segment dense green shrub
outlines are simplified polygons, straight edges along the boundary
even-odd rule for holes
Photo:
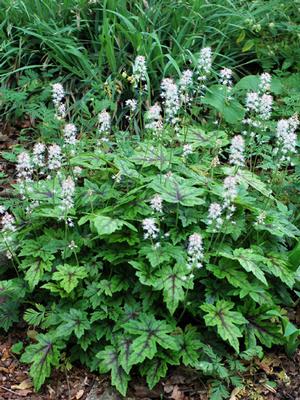
[[[132,370],[138,370],[152,387],[166,374],[168,365],[184,364],[219,380],[212,385],[211,393],[215,400],[228,397],[227,385],[241,383],[235,373],[245,367],[235,358],[246,359],[261,355],[264,347],[283,344],[291,354],[297,346],[298,330],[289,320],[287,311],[297,298],[298,266],[299,209],[297,195],[293,196],[300,164],[296,155],[298,118],[286,107],[288,119],[282,119],[282,85],[279,79],[270,82],[270,74],[246,76],[233,86],[231,69],[224,69],[218,73],[218,80],[211,75],[211,52],[205,47],[193,68],[180,74],[177,84],[169,78],[162,82],[162,110],[158,104],[149,104],[150,82],[143,58],[137,58],[130,79],[131,85],[123,95],[122,113],[112,100],[94,101],[96,108],[87,110],[78,103],[76,126],[71,122],[74,107],[60,84],[53,85],[53,107],[48,109],[42,103],[50,89],[37,102],[44,110],[39,139],[31,151],[19,147],[3,156],[17,163],[17,179],[12,196],[2,207],[2,250],[7,252],[6,268],[1,270],[0,295],[0,326],[7,331],[24,314],[25,321],[37,330],[36,342],[27,347],[21,359],[30,364],[35,387],[39,389],[54,367],[61,362],[61,350],[66,349],[71,361],[79,360],[92,370],[111,371],[112,383],[125,395]],[[287,198],[287,187],[292,196]]]

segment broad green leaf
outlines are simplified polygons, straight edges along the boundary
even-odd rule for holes
[[[117,230],[121,229],[124,224],[124,221],[118,219],[114,219],[106,216],[100,215],[99,215],[91,219],[91,220],[97,231],[97,232],[100,236],[105,235],[109,235]]]
[[[161,194],[163,200],[169,203],[176,204],[180,204],[184,206],[191,207],[204,204],[204,199],[200,197],[204,194],[204,189],[194,187],[192,182],[190,180],[182,178],[178,176],[173,176],[169,178],[163,178],[161,182],[159,177],[156,177],[153,182],[149,185],[155,192]]]
[[[123,396],[127,396],[126,395],[128,384],[130,378],[123,368],[122,368],[121,364],[119,360],[119,351],[115,347],[111,346],[106,346],[104,350],[97,353],[96,357],[100,359],[100,363],[99,368],[101,373],[106,373],[111,371],[111,382]]]
[[[172,316],[179,305],[179,302],[184,300],[185,296],[185,289],[193,289],[193,282],[187,277],[186,272],[186,267],[179,264],[176,264],[173,268],[169,266],[166,266],[162,268],[157,272],[157,276],[154,287],[157,290],[162,290],[164,299],[168,309]]]
[[[77,309],[70,309],[69,313],[62,313],[62,318],[63,322],[57,327],[56,334],[61,337],[70,336],[73,332],[79,340],[83,335],[86,330],[90,329],[90,324],[87,318],[87,312]]]
[[[147,358],[152,359],[155,355],[157,351],[157,344],[163,348],[177,350],[177,344],[174,338],[169,333],[173,331],[173,328],[164,321],[155,319],[153,315],[141,314],[138,319],[129,321],[123,325],[125,331],[137,337],[134,339],[132,344],[133,352],[130,356],[129,361],[131,365],[140,363]]]
[[[151,360],[149,360],[145,361],[141,368],[141,375],[146,376],[146,380],[148,385],[150,389],[154,388],[156,384],[160,381],[160,379],[165,377],[168,369],[166,361],[162,358],[157,357]]]
[[[188,325],[185,329],[180,335],[176,335],[175,338],[179,346],[180,357],[182,357],[182,361],[185,366],[189,366],[194,367],[199,360],[200,356],[200,350],[203,345],[200,339],[200,335],[196,327],[191,326],[193,325]]]
[[[24,353],[21,358],[21,361],[26,363],[31,364],[30,374],[33,379],[34,386],[37,391],[40,389],[46,378],[50,376],[52,367],[58,367],[60,359],[61,350],[65,345],[53,336],[49,334],[37,334],[36,339],[37,343],[27,346]]]
[[[53,275],[53,280],[58,281],[61,288],[65,290],[67,293],[71,293],[71,292],[78,284],[80,280],[84,279],[87,275],[87,273],[84,267],[74,266],[67,264],[63,264],[65,265],[61,265],[57,266],[57,270]]]
[[[247,321],[240,312],[230,310],[234,307],[234,304],[225,300],[220,300],[216,302],[216,305],[208,304],[203,304],[200,308],[207,313],[204,317],[205,323],[208,326],[216,326],[219,334],[223,340],[227,340],[233,347],[239,353],[239,343],[238,338],[243,336],[241,330],[237,325],[242,325],[247,323]]]
[[[32,291],[35,287],[42,279],[45,271],[51,271],[52,266],[52,262],[48,260],[49,261],[44,261],[41,259],[32,262],[31,267],[26,271],[24,279],[27,281],[30,289]]]

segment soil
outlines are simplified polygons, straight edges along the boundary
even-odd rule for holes
[[[29,373],[29,367],[19,362],[19,355],[13,354],[12,345],[19,342],[28,342],[28,331],[19,331],[0,337],[0,400],[19,400],[23,398],[27,400],[88,400],[93,387],[93,394],[97,390],[97,396],[92,398],[101,400],[106,398],[103,394],[109,387],[109,376],[104,375],[100,376],[89,372],[83,367],[73,366],[68,370],[62,368],[53,372],[51,377],[46,382],[39,393],[35,393]],[[231,394],[229,400],[300,400],[300,350],[290,359],[283,353],[269,353],[261,360],[256,360],[248,365],[247,372],[242,376],[244,385],[243,389],[235,388],[230,389]],[[197,372],[180,367],[169,371],[168,376],[164,379],[152,390],[148,389],[145,381],[134,376],[129,386],[127,399],[141,399],[207,400],[210,387],[209,381],[204,381]],[[121,398],[116,396],[109,399]]]

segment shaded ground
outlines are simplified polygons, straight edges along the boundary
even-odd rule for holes
[[[18,357],[12,350],[12,345],[25,339],[27,333],[21,332],[0,337],[0,400],[15,400],[19,399],[38,400],[115,400],[119,397],[115,394],[111,397],[107,397],[107,389],[109,385],[109,378],[105,376],[97,376],[90,373],[84,368],[72,367],[68,372],[63,368],[54,372],[44,385],[42,391],[38,394],[34,392],[29,374],[28,366],[20,364]],[[282,353],[277,354],[271,353],[267,354],[263,360],[252,363],[243,377],[245,385],[243,389],[232,389],[230,400],[300,400],[300,351],[298,351],[292,360]],[[209,383],[202,381],[197,372],[181,368],[177,368],[170,372],[168,376],[159,383],[156,388],[150,391],[143,380],[136,378],[131,381],[127,399],[165,399],[184,400],[191,399],[208,400]]]

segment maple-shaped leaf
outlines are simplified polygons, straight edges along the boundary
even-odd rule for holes
[[[57,327],[57,335],[62,337],[69,336],[73,333],[79,340],[83,335],[86,330],[90,329],[90,324],[87,318],[87,312],[77,309],[70,309],[68,313],[62,314],[62,318],[63,322]]]
[[[269,253],[268,256],[266,265],[268,272],[278,278],[290,288],[292,288],[295,283],[295,274],[293,270],[289,269],[288,262],[288,260],[283,258],[283,256],[279,254],[273,253]]]
[[[38,334],[35,339],[36,339],[37,343],[27,346],[24,353],[21,358],[21,361],[26,363],[31,364],[30,374],[33,379],[34,386],[37,391],[40,389],[46,378],[50,376],[52,368],[58,366],[60,360],[60,356],[61,350],[64,346],[64,344],[52,335],[48,334]]]
[[[277,307],[269,304],[263,305],[257,308],[254,303],[248,306],[246,304],[243,309],[248,321],[248,323],[245,328],[245,339],[247,347],[255,347],[257,344],[257,340],[263,345],[269,348],[274,344],[284,344],[284,334],[282,330],[282,326],[280,322],[281,318],[281,314]]]
[[[160,379],[165,377],[168,369],[166,361],[163,358],[157,357],[151,360],[146,360],[142,365],[140,369],[140,370],[142,376],[146,376],[146,380],[149,387],[151,390],[160,380]]]
[[[121,365],[119,358],[119,351],[113,346],[106,346],[104,350],[97,353],[96,357],[100,359],[100,363],[99,367],[100,373],[106,373],[111,371],[111,382],[123,396],[127,396],[126,395],[128,384],[130,378]]]
[[[182,356],[182,361],[184,365],[194,367],[197,362],[199,361],[200,349],[203,345],[200,339],[199,333],[195,327],[188,325],[185,329],[180,335],[176,335],[175,337],[180,349],[179,352],[181,358]]]
[[[266,261],[266,258],[256,253],[251,249],[238,248],[234,250],[232,254],[226,252],[220,252],[219,255],[229,259],[238,261],[241,266],[248,272],[251,272],[259,280],[266,285],[268,285],[265,275],[263,271],[263,265]]]
[[[186,272],[186,266],[176,264],[173,268],[169,266],[164,266],[161,270],[157,272],[157,278],[154,287],[157,290],[162,290],[164,299],[168,309],[172,315],[178,307],[180,301],[183,301],[185,297],[185,289],[193,289],[193,282],[191,279],[187,279]]]
[[[205,304],[201,306],[201,309],[207,313],[204,317],[205,322],[207,326],[216,326],[218,333],[222,339],[228,341],[233,347],[239,353],[239,343],[238,338],[242,337],[242,333],[240,329],[237,325],[242,325],[247,323],[247,321],[240,312],[230,310],[234,307],[234,304],[230,302],[223,300],[218,300],[215,305],[211,304]]]
[[[174,204],[179,204],[187,207],[191,207],[204,204],[204,199],[200,197],[205,193],[203,189],[194,187],[194,181],[180,177],[173,174],[171,178],[165,178],[161,181],[160,177],[155,178],[153,182],[149,185],[155,192],[160,194],[164,201]]]
[[[132,337],[128,336],[122,335],[121,339],[118,342],[118,347],[120,351],[119,358],[120,365],[121,365],[125,372],[129,374],[130,371],[132,366],[130,363],[130,357],[133,351],[133,341]]]
[[[140,314],[138,319],[130,321],[124,324],[123,327],[125,331],[137,337],[133,339],[132,348],[132,354],[130,355],[129,362],[132,365],[143,362],[146,358],[151,359],[157,354],[157,344],[163,348],[177,350],[178,346],[174,337],[168,334],[173,331],[173,327],[161,320],[156,320],[153,315],[144,314]]]
[[[52,263],[50,259],[49,259],[45,261],[41,258],[40,259],[32,261],[30,264],[30,268],[26,271],[25,275],[25,279],[28,283],[30,290],[32,291],[35,287],[42,279],[45,271],[51,271]]]
[[[87,275],[87,273],[84,267],[74,266],[67,264],[63,264],[65,265],[59,265],[57,266],[57,270],[53,275],[53,280],[58,281],[62,289],[63,289],[68,293],[70,293],[78,284],[80,280],[84,279]]]

